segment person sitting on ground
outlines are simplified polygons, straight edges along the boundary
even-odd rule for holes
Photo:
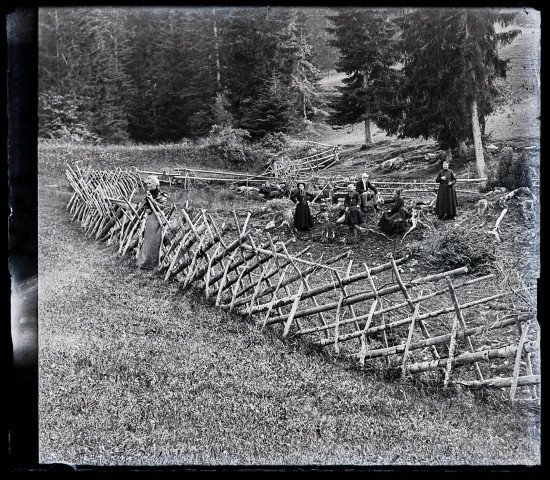
[[[282,197],[288,197],[290,194],[291,193],[289,188],[286,182],[282,182],[279,184],[277,184],[277,187]]]
[[[150,175],[145,180],[146,194],[145,198],[146,210],[147,215],[142,245],[137,257],[137,265],[142,269],[152,269],[158,264],[161,241],[161,234],[162,228],[156,213],[167,203],[167,195],[160,190],[160,183],[158,178],[154,175]]]
[[[442,169],[438,174],[436,180],[439,185],[435,207],[435,213],[439,219],[448,218],[452,219],[457,215],[457,197],[455,187],[456,177],[453,171],[449,169],[449,161],[444,161],[442,165]]]
[[[359,194],[356,190],[355,185],[351,183],[347,185],[348,191],[344,199],[344,205],[345,209],[343,215],[337,219],[337,223],[343,223],[348,225],[353,226],[363,223],[363,220],[359,207],[361,203],[361,198]]]
[[[305,182],[299,182],[296,189],[291,192],[290,198],[296,205],[294,217],[294,228],[299,231],[308,230],[313,227],[313,218],[310,211],[309,202],[313,199],[313,195],[305,191]]]
[[[357,182],[355,186],[356,190],[359,194],[361,199],[361,210],[366,213],[368,202],[372,199],[375,210],[379,211],[378,200],[378,190],[369,180],[369,174],[365,172],[362,174],[361,179]]]
[[[391,235],[397,231],[398,231],[403,222],[411,217],[411,213],[406,209],[404,200],[402,197],[402,190],[399,188],[394,191],[394,195],[392,199],[386,200],[382,203],[386,204],[391,203],[395,204],[389,212],[384,212],[381,218],[380,218],[378,226],[385,233]]]
[[[268,199],[279,198],[282,196],[282,192],[277,184],[273,184],[268,181],[260,186],[259,190],[259,194],[264,196],[264,198]]]

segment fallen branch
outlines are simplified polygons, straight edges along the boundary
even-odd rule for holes
[[[508,209],[506,206],[502,211],[496,222],[494,227],[492,230],[488,231],[488,233],[494,235],[498,243],[500,243],[501,239],[498,233],[499,231],[499,225],[503,218],[506,213],[507,213]]]

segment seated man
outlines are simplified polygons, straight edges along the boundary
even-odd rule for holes
[[[365,212],[367,209],[367,205],[368,203],[372,198],[375,210],[379,210],[378,201],[378,189],[369,181],[369,177],[368,173],[363,173],[360,180],[356,183],[355,187],[361,198],[361,210]]]

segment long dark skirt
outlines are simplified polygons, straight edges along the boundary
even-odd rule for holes
[[[390,215],[390,212],[385,212],[381,217],[378,225],[381,230],[386,234],[391,235],[397,232],[403,228],[406,220],[400,212],[395,213]]]
[[[141,248],[137,258],[137,265],[143,269],[154,269],[158,264],[161,240],[161,227],[154,213],[149,213],[146,222],[143,240]]]
[[[313,227],[313,218],[310,212],[309,204],[305,203],[297,203],[295,211],[294,220],[294,227],[298,230],[304,230],[309,229]]]
[[[344,224],[353,225],[363,223],[364,221],[360,211],[358,207],[350,207],[345,213],[345,215]]]
[[[435,209],[435,214],[440,217],[445,215],[449,217],[454,217],[457,213],[457,200],[456,191],[454,186],[448,186],[447,184],[441,183],[439,186],[436,202]]]

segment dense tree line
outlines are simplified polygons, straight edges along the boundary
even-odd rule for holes
[[[248,129],[253,136],[261,136],[268,132],[285,131],[291,119],[311,117],[316,101],[316,85],[320,71],[332,70],[337,50],[329,44],[325,9],[269,8],[134,8],[41,8],[39,23],[39,60],[40,134],[46,137],[70,137],[117,142],[128,140],[147,142],[179,141],[183,138],[205,135],[215,123]]]
[[[467,140],[474,140],[477,155],[485,119],[503,99],[496,83],[506,76],[507,62],[498,56],[499,46],[513,41],[519,30],[496,32],[495,25],[511,25],[515,13],[493,9],[443,8],[269,8],[265,7],[221,8],[133,8],[51,8],[41,10],[39,35],[40,129],[41,136],[68,136],[112,142],[165,142],[206,135],[214,124],[247,130],[254,139],[272,132],[283,132],[295,121],[314,118],[318,107],[329,108],[332,123],[341,124],[365,121],[365,144],[372,143],[371,121],[389,133],[404,137],[434,138],[448,151]],[[328,106],[320,105],[318,79],[333,68],[345,74],[344,84]],[[478,157],[478,167],[483,174],[483,159]]]

